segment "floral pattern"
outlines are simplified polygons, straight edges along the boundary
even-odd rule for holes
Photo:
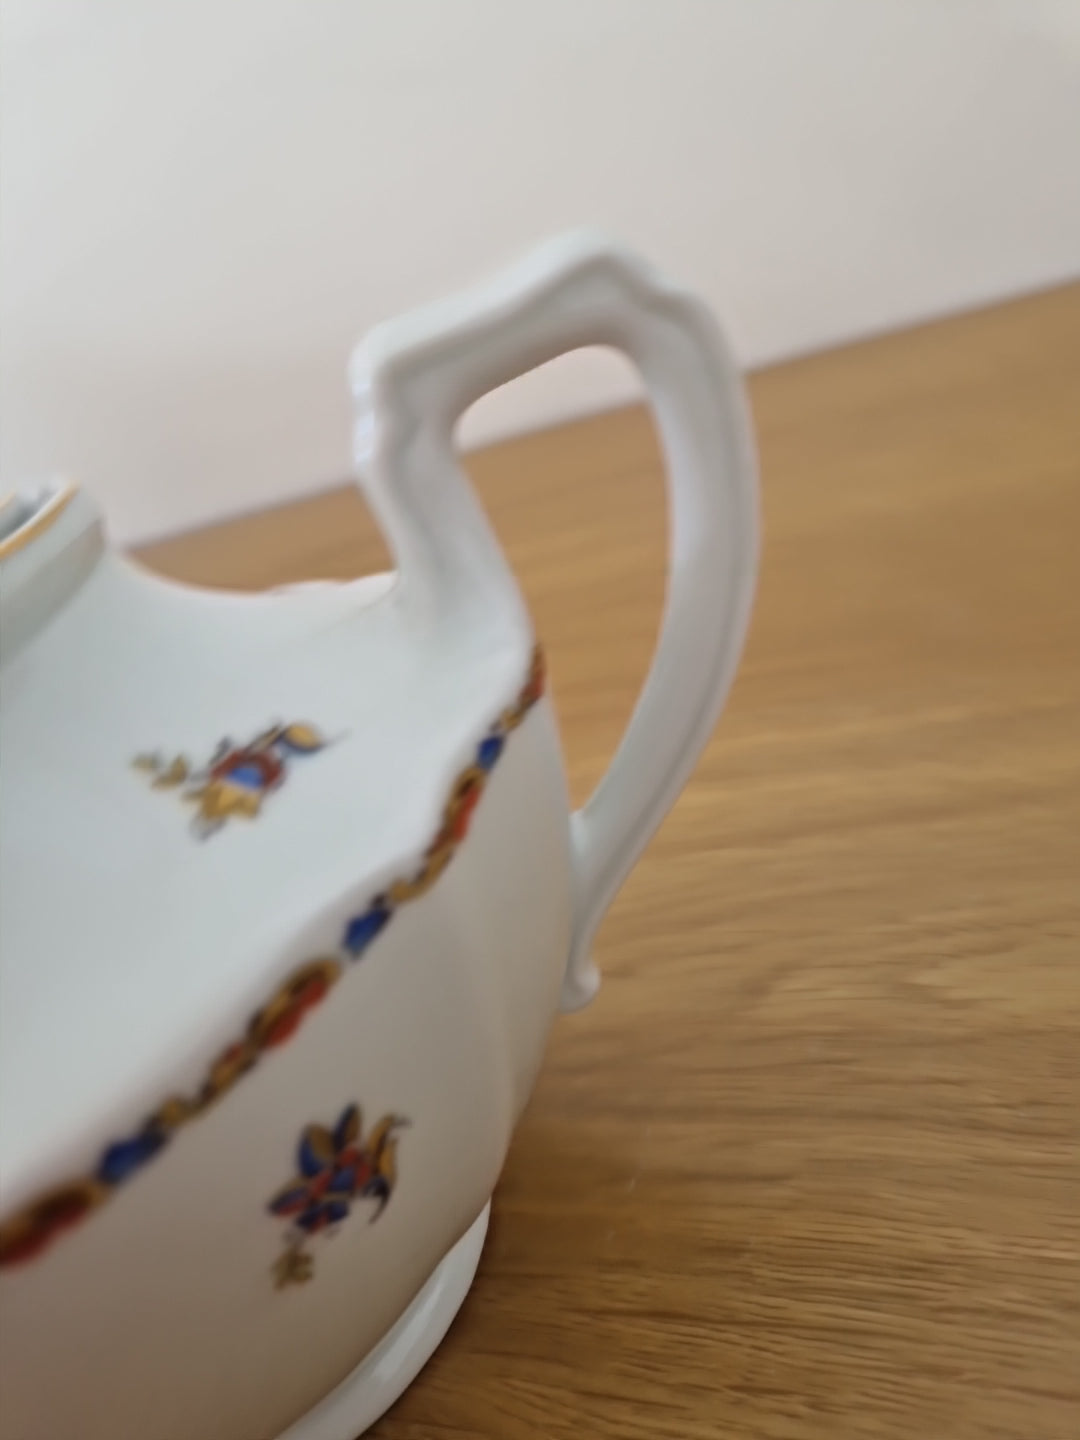
[[[297,1149],[297,1175],[268,1203],[271,1214],[290,1220],[282,1254],[273,1268],[277,1288],[307,1281],[313,1275],[313,1259],[307,1246],[313,1237],[335,1228],[348,1218],[356,1200],[375,1202],[369,1220],[377,1220],[389,1202],[396,1179],[397,1135],[409,1122],[397,1115],[385,1115],[373,1128],[366,1140],[361,1136],[362,1116],[357,1104],[345,1107],[332,1130],[314,1123],[304,1128]]]
[[[310,960],[292,972],[273,995],[250,1019],[245,1031],[218,1054],[193,1094],[168,1096],[129,1135],[107,1146],[90,1173],[47,1191],[0,1224],[0,1267],[26,1262],[42,1254],[52,1242],[75,1227],[166,1148],[182,1128],[206,1112],[269,1053],[289,1041],[337,983],[347,967],[358,961],[392,920],[398,908],[428,891],[443,872],[466,837],[486,784],[511,735],[543,693],[545,677],[542,651],[536,646],[522,690],[479,741],[470,764],[459,774],[446,800],[437,831],[413,873],[397,880],[344,922],[337,953]],[[392,1190],[397,1120],[393,1120],[381,1149],[378,1125],[359,1152],[367,1157],[372,1171],[348,1200],[375,1199],[380,1214]],[[225,765],[234,780],[233,759],[240,752],[230,749],[210,766],[208,778],[192,776],[183,756],[166,763],[158,757],[142,757],[138,767],[153,775],[158,789],[193,783],[200,793],[187,796],[201,804],[201,787],[216,782],[213,772]],[[291,744],[296,753],[310,753],[326,744],[310,726],[274,727],[252,743],[260,755]],[[231,813],[258,814],[258,808],[219,811],[224,801],[215,800],[211,806],[217,829]],[[293,1244],[298,1271],[311,1271],[307,1252]],[[294,1239],[307,1233],[297,1218],[290,1232]],[[327,1203],[341,1204],[336,1190]]]
[[[196,806],[192,824],[195,835],[204,839],[219,831],[233,815],[251,819],[257,817],[267,796],[281,787],[286,777],[288,763],[293,757],[313,754],[326,747],[327,742],[312,725],[298,722],[286,725],[273,725],[248,743],[237,746],[229,738],[223,738],[205,766],[194,770],[187,757],[179,753],[170,760],[155,752],[136,756],[135,768],[151,777],[154,789],[179,789],[182,798]]]

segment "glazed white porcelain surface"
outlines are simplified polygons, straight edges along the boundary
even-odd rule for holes
[[[757,553],[755,463],[740,379],[713,320],[699,303],[603,237],[575,234],[545,246],[484,286],[377,329],[352,358],[358,477],[395,553],[396,575],[243,597],[171,585],[110,550],[91,500],[57,485],[5,505],[0,532],[0,884],[0,1325],[0,1440],[270,1440],[368,1424],[409,1380],[440,1337],[473,1272],[455,1250],[459,1295],[437,1268],[485,1211],[557,1009],[582,1005],[597,989],[590,942],[604,910],[688,776],[727,695],[748,622]],[[666,612],[654,665],[611,770],[582,812],[569,811],[555,716],[521,595],[452,452],[456,419],[483,392],[567,349],[591,343],[621,347],[645,374],[670,469],[671,559]]]

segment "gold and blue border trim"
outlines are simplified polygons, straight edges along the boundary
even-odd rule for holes
[[[167,1147],[179,1130],[204,1114],[269,1052],[293,1038],[309,1011],[321,1004],[348,966],[358,961],[403,905],[427,892],[441,875],[466,837],[473,812],[510,736],[543,694],[546,673],[540,646],[534,648],[528,676],[516,699],[495,721],[477,745],[471,763],[456,777],[443,808],[440,826],[414,874],[398,879],[344,924],[338,953],[311,959],[292,973],[265,1005],[252,1016],[244,1033],[216,1057],[193,1094],[171,1096],[150,1113],[134,1133],[109,1145],[100,1156],[94,1171],[48,1190],[0,1224],[0,1266],[13,1266],[37,1258],[55,1241],[82,1221]]]

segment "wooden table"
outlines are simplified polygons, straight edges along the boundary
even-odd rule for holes
[[[934,1440],[1078,1440],[1080,1425],[1080,285],[772,369],[751,382],[763,462],[767,544],[753,636],[729,709],[689,788],[616,903],[598,941],[605,986],[592,1008],[556,1024],[545,1071],[496,1193],[492,1231],[472,1295],[437,1358],[374,1433],[381,1440],[837,1440],[857,1436]],[[470,465],[532,603],[550,654],[573,791],[584,798],[613,747],[646,667],[661,605],[665,511],[650,424],[632,410],[517,441],[476,456]],[[153,548],[152,563],[186,578],[248,586],[308,576],[349,576],[383,564],[382,548],[355,492],[345,491]]]

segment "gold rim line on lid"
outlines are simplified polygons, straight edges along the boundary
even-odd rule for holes
[[[77,493],[77,485],[64,484],[42,504],[29,519],[0,541],[0,561],[18,552],[51,527],[60,516]],[[5,495],[0,502],[0,509],[4,508],[16,497]]]

